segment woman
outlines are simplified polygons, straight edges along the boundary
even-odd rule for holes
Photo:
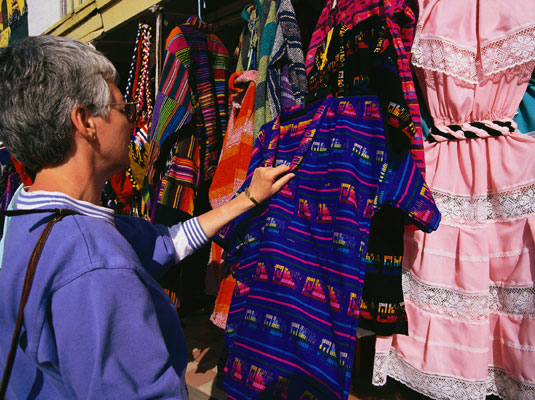
[[[70,208],[81,214],[66,217],[54,225],[41,256],[24,314],[24,320],[7,394],[7,398],[89,398],[94,399],[187,398],[185,382],[186,346],[176,311],[154,279],[165,274],[166,269],[203,245],[228,222],[280,190],[293,176],[286,166],[255,169],[249,190],[218,208],[173,227],[154,226],[142,219],[113,215],[113,211],[99,206],[102,188],[110,176],[129,165],[128,146],[135,119],[135,108],[125,102],[117,85],[117,72],[109,60],[89,46],[67,38],[39,36],[22,39],[0,51],[0,138],[14,157],[36,173],[33,186],[18,191],[11,205],[16,209]],[[51,218],[49,214],[31,213],[11,218],[3,239],[4,250],[0,274],[0,365],[4,365],[10,345],[28,260],[45,223]]]

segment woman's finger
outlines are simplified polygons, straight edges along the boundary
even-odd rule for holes
[[[274,183],[272,187],[274,189],[274,193],[275,193],[282,189],[295,175],[294,173],[288,173],[280,178],[275,182]]]
[[[279,176],[289,171],[290,170],[290,166],[283,164],[273,168],[268,168],[268,173],[272,178],[276,180]]]

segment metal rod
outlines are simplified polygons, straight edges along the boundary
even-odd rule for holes
[[[163,25],[163,17],[162,8],[158,7],[156,11],[156,22],[155,37],[156,35],[155,44],[155,84],[154,99],[157,96],[159,87],[160,76],[161,70],[162,46],[161,42]]]

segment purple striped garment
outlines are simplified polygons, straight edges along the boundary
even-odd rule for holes
[[[216,240],[230,251],[227,259],[237,281],[228,319],[226,338],[229,350],[224,387],[230,399],[258,398],[307,399],[344,399],[348,397],[362,290],[366,267],[365,263],[371,218],[383,206],[388,204],[402,210],[413,223],[426,232],[436,229],[440,216],[422,176],[410,154],[391,164],[385,141],[384,125],[376,96],[338,98],[329,97],[312,105],[302,116],[299,105],[283,112],[279,118],[264,126],[256,143],[245,187],[250,183],[251,174],[257,166],[288,164],[297,175],[266,204],[244,215],[222,230]]]
[[[307,74],[309,74],[314,64],[314,59],[317,50],[325,40],[330,29],[341,23],[345,24],[349,29],[373,15],[377,15],[385,19],[397,53],[397,66],[405,99],[409,108],[416,132],[411,141],[410,148],[412,156],[421,171],[425,176],[425,165],[421,124],[421,118],[418,100],[409,61],[411,48],[416,24],[418,5],[414,0],[368,0],[364,1],[342,0],[337,1],[336,7],[333,8],[333,0],[327,0],[311,38],[311,42],[306,55],[305,64]]]

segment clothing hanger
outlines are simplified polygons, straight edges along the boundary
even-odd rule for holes
[[[307,93],[304,97],[303,103],[301,108],[295,111],[286,113],[280,113],[280,122],[283,123],[293,118],[304,115],[308,112],[309,106],[318,101],[332,94],[332,87],[329,85],[317,89],[311,92]]]
[[[206,8],[206,1],[204,0],[198,0],[198,19],[202,22],[204,22],[202,18],[202,14],[201,10],[205,8]],[[202,1],[202,5],[201,3]]]

